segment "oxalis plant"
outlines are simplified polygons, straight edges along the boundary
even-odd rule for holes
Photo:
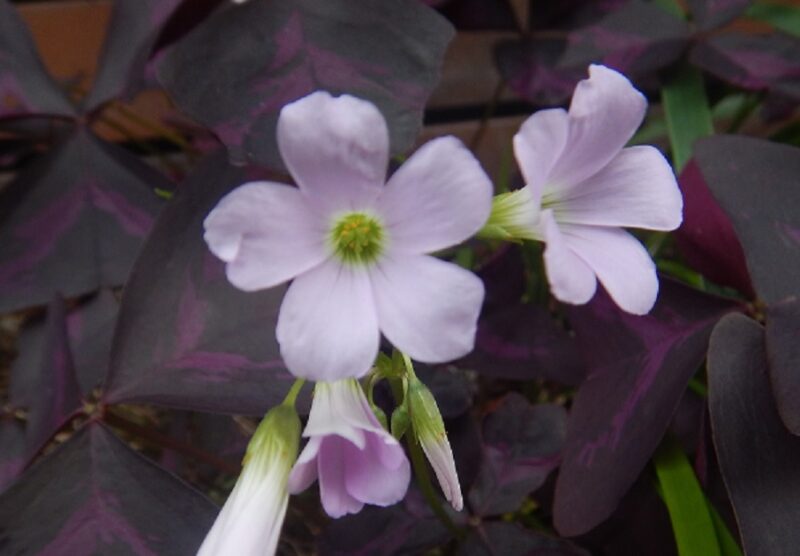
[[[0,174],[0,309],[3,313],[0,433],[0,554],[171,554],[687,555],[794,554],[799,543],[800,374],[800,161],[797,101],[800,95],[800,11],[790,6],[745,1],[513,3],[500,1],[334,0],[116,0],[94,84],[89,88],[49,77],[15,5],[0,0]],[[429,127],[426,142],[417,137],[455,32],[505,31],[492,50],[500,83],[470,138]],[[142,115],[125,102],[144,89],[160,89],[183,116],[160,121]],[[516,116],[507,142],[488,132],[500,114]],[[481,163],[485,152],[501,153],[499,172]],[[158,140],[143,142],[130,131],[138,125]],[[128,140],[122,145],[107,141],[109,128]]]

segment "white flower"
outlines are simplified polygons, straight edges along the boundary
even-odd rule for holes
[[[295,410],[286,404],[274,408],[266,415],[248,446],[243,469],[234,488],[199,550],[197,556],[261,556],[275,554],[288,503],[287,485],[289,473],[297,455],[301,425]]]
[[[225,262],[229,282],[244,291],[255,291],[293,280],[281,306],[276,332],[285,364],[294,375],[324,382],[365,375],[377,356],[381,332],[398,348],[421,362],[443,362],[463,356],[473,348],[477,319],[484,296],[483,282],[470,272],[427,255],[466,240],[481,228],[490,213],[492,184],[471,153],[454,137],[437,138],[420,148],[384,185],[389,153],[389,136],[384,118],[373,104],[347,95],[334,98],[326,92],[317,92],[283,107],[278,120],[277,139],[281,154],[298,187],[269,182],[246,183],[223,198],[205,220],[205,238],[212,252]]]

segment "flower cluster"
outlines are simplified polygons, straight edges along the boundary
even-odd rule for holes
[[[410,479],[410,464],[399,441],[405,433],[427,455],[446,498],[457,511],[464,505],[452,451],[433,395],[414,375],[411,359],[434,364],[459,358],[471,351],[484,292],[482,281],[469,271],[430,255],[474,237],[543,241],[546,270],[554,297],[569,303],[587,303],[595,293],[598,280],[623,310],[643,315],[653,307],[658,289],[655,267],[644,247],[622,227],[672,230],[681,223],[682,200],[669,165],[654,147],[625,147],[644,117],[647,102],[623,75],[602,66],[590,66],[590,78],[578,84],[569,110],[543,110],[528,118],[514,138],[514,149],[526,186],[492,199],[492,184],[473,155],[455,137],[438,138],[421,147],[384,183],[389,160],[389,135],[384,118],[374,104],[349,96],[316,92],[282,108],[276,132],[281,155],[298,187],[270,182],[245,183],[224,197],[205,219],[205,239],[212,252],[225,263],[228,280],[239,289],[252,292],[292,280],[279,312],[276,334],[286,366],[296,377],[317,381],[313,404],[303,436],[309,440],[295,462],[300,427],[276,428],[270,413],[251,444],[244,471],[201,550],[203,554],[274,552],[289,493],[298,493],[318,480],[323,508],[333,518],[360,511],[364,504],[388,506],[404,498]],[[382,379],[390,380],[397,396],[391,435],[371,404],[372,385]],[[397,349],[399,364],[376,365],[381,334]],[[282,439],[283,450],[262,438],[265,433]],[[356,379],[370,373],[366,394]]]

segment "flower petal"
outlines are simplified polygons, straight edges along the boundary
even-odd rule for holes
[[[568,245],[576,253],[590,266],[611,297],[621,309],[632,314],[641,315],[648,313],[656,301],[659,286],[655,266],[647,251],[638,240],[622,229],[571,225],[562,225],[561,229]]]
[[[210,249],[217,257],[226,262],[226,271],[229,281],[240,290],[251,291],[271,287],[286,281],[320,264],[328,255],[325,244],[325,231],[320,225],[320,219],[309,208],[305,199],[298,189],[286,185],[268,182],[251,182],[238,187],[222,198],[204,221],[205,232],[204,237]]]
[[[435,473],[438,482],[446,499],[457,512],[463,510],[463,498],[451,447],[446,437],[442,441],[436,441],[436,439],[426,442],[422,442],[422,448]]]
[[[377,202],[377,210],[382,214],[393,249],[416,253],[427,253],[460,243],[478,231],[486,221],[491,210],[492,194],[492,183],[472,153],[456,137],[448,136],[435,139],[422,146],[393,174]]]
[[[682,221],[683,200],[670,165],[656,148],[649,146],[637,146],[623,149],[607,166],[591,177],[559,193],[560,200],[552,205],[558,222],[620,227],[632,227],[659,230],[675,230]]]
[[[377,432],[385,432],[374,415],[358,382],[352,378],[329,383],[320,382],[316,385],[314,398],[306,427],[302,436],[309,437],[332,435],[338,435],[348,440],[359,448],[364,448],[366,442],[364,431]]]
[[[317,478],[317,457],[322,439],[319,437],[312,437],[300,454],[291,471],[288,480],[287,487],[289,494],[297,494],[308,488]]]
[[[370,271],[381,330],[390,342],[416,360],[433,363],[453,360],[466,354],[473,349],[477,320],[484,297],[484,287],[480,279],[473,274],[457,266],[428,256],[390,253]]]
[[[385,180],[388,163],[389,137],[385,120],[376,106],[369,102],[347,95],[335,97],[324,91],[318,91],[284,106],[280,113],[277,126],[277,141],[283,159],[303,193],[328,211],[363,209],[363,203],[378,195]]]
[[[345,476],[347,463],[344,450],[352,445],[347,441],[336,436],[323,438],[318,458],[318,466],[320,489],[320,496],[323,507],[328,515],[334,518],[341,517],[349,513],[358,513],[363,507],[364,503],[356,499],[348,492],[345,482]]]
[[[526,184],[532,192],[534,204],[538,207],[545,184],[553,167],[561,156],[568,138],[569,128],[569,119],[566,111],[562,109],[549,109],[536,112],[525,121],[513,139],[513,145],[515,156]]]
[[[290,286],[280,308],[276,332],[282,355],[288,369],[296,376],[318,381],[332,381],[348,377],[360,377],[369,370],[377,355],[380,337],[375,306],[372,295],[369,276],[366,269],[345,265],[334,259],[330,259],[321,265],[297,277]]]
[[[387,506],[398,502],[403,499],[407,491],[410,479],[410,466],[401,446],[395,442],[392,447],[402,455],[402,463],[398,468],[390,469],[384,466],[380,455],[382,450],[386,449],[383,438],[376,434],[368,434],[367,445],[363,451],[351,445],[344,447],[345,469],[345,484],[350,495],[362,502],[382,506]]]
[[[545,188],[544,195],[551,194],[557,196],[559,187],[575,184],[595,174],[613,159],[630,139],[643,120],[647,105],[645,97],[620,73],[601,65],[590,65],[589,78],[578,83],[569,108],[569,135],[563,154],[552,169],[547,184],[554,189]]]
[[[594,272],[577,254],[572,251],[556,222],[552,210],[543,210],[542,215],[542,221],[543,233],[546,243],[544,254],[545,267],[552,294],[561,301],[573,304],[585,304],[593,297],[596,290],[597,282]]]

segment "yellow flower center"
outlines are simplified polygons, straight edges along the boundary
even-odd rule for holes
[[[385,241],[384,229],[380,221],[373,216],[362,212],[354,212],[343,215],[336,220],[330,232],[330,240],[335,254],[345,263],[358,264],[366,264],[374,262],[379,257],[383,250]]]

